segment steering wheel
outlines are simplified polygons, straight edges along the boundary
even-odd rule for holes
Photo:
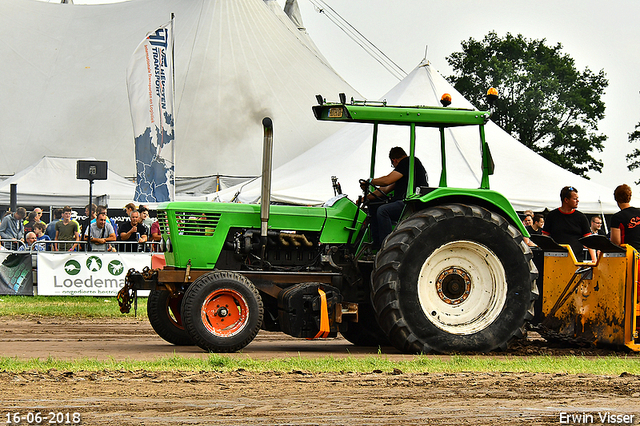
[[[378,188],[375,185],[371,184],[369,180],[361,179],[359,179],[360,186],[363,188],[364,195],[363,199],[365,204],[369,202],[370,201],[367,197],[368,193],[369,194],[373,195],[375,199],[381,202],[385,202],[387,201],[386,196],[383,198],[375,194],[375,192]],[[370,189],[373,188],[373,190]]]

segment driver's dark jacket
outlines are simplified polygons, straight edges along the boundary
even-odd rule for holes
[[[407,192],[409,169],[409,162],[410,158],[407,156],[400,161],[394,170],[403,175],[399,180],[395,182],[393,194],[391,201],[404,200]],[[428,186],[426,170],[418,158],[414,158],[414,188],[421,186]]]

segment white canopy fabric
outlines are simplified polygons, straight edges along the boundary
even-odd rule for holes
[[[564,170],[528,149],[491,121],[484,128],[495,164],[495,174],[490,176],[490,187],[507,197],[517,211],[553,209],[560,205],[559,193],[563,186],[569,185],[578,188],[580,200],[579,210],[588,213],[613,213],[619,210],[613,198],[613,188],[605,187]],[[330,176],[337,176],[344,192],[354,199],[360,194],[358,179],[369,177],[373,125],[349,123],[334,134],[306,152],[273,171],[271,201],[276,202],[309,205],[321,204],[334,195]],[[440,106],[439,100],[444,92],[452,95],[451,108],[475,108],[427,63],[423,62],[383,97],[390,105],[423,105]],[[446,148],[448,187],[479,188],[481,180],[481,156],[478,127],[449,128],[446,132],[447,143]],[[430,186],[438,186],[441,168],[439,133],[437,129],[418,128],[416,135],[416,154],[428,171]],[[387,175],[392,169],[388,159],[389,148],[400,145],[408,152],[409,126],[379,126],[375,176]],[[239,185],[209,196],[212,200],[230,201],[239,191],[238,200],[242,202],[258,202],[260,197],[260,179],[243,186]],[[277,127],[273,129],[275,147],[281,142]]]
[[[65,206],[80,207],[89,203],[89,181],[76,179],[76,170],[77,160],[95,160],[95,158],[61,158],[45,156],[35,163],[8,179],[0,183],[0,204],[8,205],[10,201],[10,192],[11,184],[17,184],[17,206]],[[121,207],[133,200],[136,184],[108,169],[107,180],[95,180],[92,191],[95,204],[98,197],[105,197],[109,205],[115,207]]]
[[[334,132],[337,127],[316,122],[311,112],[317,93],[358,95],[319,55],[309,39],[281,10],[275,14],[276,1],[248,0],[132,0],[120,3],[95,5],[75,5],[25,0],[0,0],[0,56],[4,65],[0,68],[0,127],[2,131],[2,155],[0,159],[0,175],[17,173],[45,155],[64,157],[93,156],[108,161],[114,171],[124,176],[135,176],[134,140],[125,81],[125,70],[134,50],[147,33],[170,19],[170,14],[175,13],[175,61],[176,176],[257,175],[261,171],[262,118],[271,115],[279,135],[279,143],[275,151],[276,167],[302,153]]]

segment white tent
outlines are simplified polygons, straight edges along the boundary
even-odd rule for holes
[[[107,160],[115,172],[125,176],[135,176],[134,140],[125,81],[125,69],[135,48],[148,32],[169,20],[171,12],[175,14],[176,116],[176,176],[258,175],[261,168],[262,117],[269,115],[274,119],[280,142],[275,152],[276,167],[305,151],[335,131],[336,127],[316,122],[311,112],[316,93],[358,95],[355,91],[331,68],[300,29],[299,14],[295,25],[272,0],[132,0],[116,4],[80,5],[49,3],[32,0],[0,0],[0,56],[4,65],[0,68],[0,127],[2,131],[2,155],[0,159],[0,175],[17,173],[44,155],[65,157],[94,156]]]
[[[562,186],[569,185],[578,188],[580,200],[579,210],[590,213],[612,213],[619,210],[613,199],[613,188],[608,188],[570,173],[531,151],[490,121],[485,130],[495,164],[495,174],[490,177],[490,186],[507,197],[516,210],[532,209],[536,211],[557,208],[560,203],[559,193]],[[319,144],[273,171],[271,200],[275,202],[314,205],[321,203],[332,197],[331,176],[337,175],[344,191],[354,200],[360,192],[358,178],[368,178],[373,125],[350,123]],[[453,100],[450,108],[474,108],[448,82],[427,63],[423,62],[383,97],[388,103],[394,105],[425,105],[440,106],[439,100],[443,93],[450,93]],[[447,164],[448,186],[478,188],[481,180],[481,158],[478,128],[449,128],[446,133],[447,141]],[[416,153],[428,170],[430,186],[438,185],[441,168],[439,131],[435,129],[418,128],[416,136]],[[376,176],[385,175],[392,170],[387,155],[392,146],[401,146],[408,150],[409,130],[408,126],[379,126]],[[233,187],[210,196],[211,199],[228,201],[240,191],[238,199],[243,202],[256,202],[260,196],[260,179],[245,185]],[[274,130],[274,145],[281,144],[277,126]]]
[[[89,203],[89,180],[76,180],[76,170],[77,160],[95,160],[95,158],[61,158],[45,156],[35,163],[0,184],[0,204],[8,205],[10,201],[10,190],[11,184],[16,184],[18,206],[60,206],[69,205],[75,207],[80,207]],[[135,184],[108,169],[107,180],[95,180],[93,186],[94,203],[99,204],[96,199],[101,198],[101,202],[105,202],[114,207],[121,207],[133,200],[135,189]]]

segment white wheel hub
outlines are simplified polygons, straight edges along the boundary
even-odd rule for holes
[[[428,320],[440,329],[452,334],[465,335],[476,333],[488,327],[498,316],[506,303],[507,289],[506,274],[498,257],[486,246],[474,242],[461,240],[445,244],[434,251],[424,262],[418,278],[418,294],[419,302]]]

